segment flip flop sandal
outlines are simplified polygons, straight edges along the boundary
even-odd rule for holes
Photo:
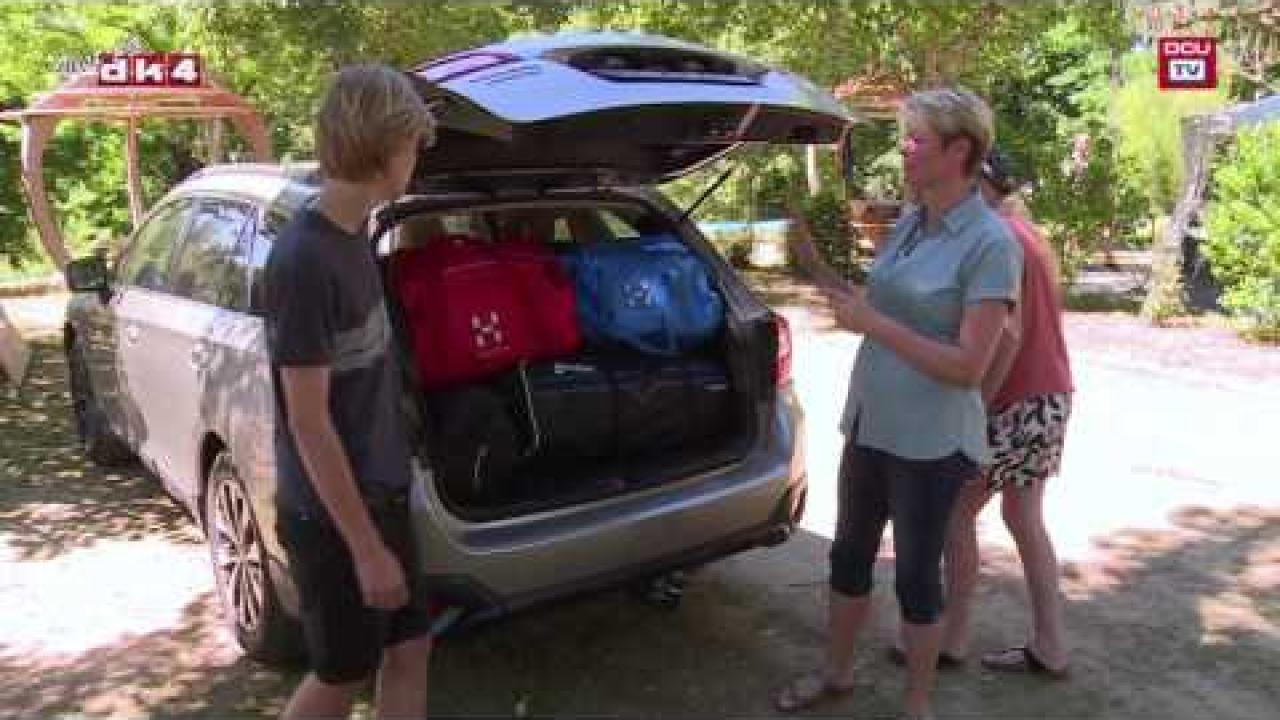
[[[1025,673],[1044,676],[1054,679],[1065,679],[1069,673],[1069,668],[1054,669],[1045,664],[1028,646],[1016,646],[997,652],[984,655],[982,659],[982,665],[988,669],[1001,672]]]
[[[963,668],[966,663],[966,658],[952,655],[944,651],[939,653],[937,663],[937,669],[942,670],[957,670]],[[904,650],[894,645],[890,645],[887,651],[888,658],[893,664],[906,667],[906,655]]]
[[[821,672],[813,672],[794,677],[775,697],[774,702],[775,709],[782,713],[792,713],[811,708],[819,704],[836,700],[853,692],[854,686],[843,687],[830,682]]]

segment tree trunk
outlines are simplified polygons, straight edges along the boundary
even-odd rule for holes
[[[1152,270],[1150,284],[1141,312],[1143,319],[1154,322],[1187,312],[1186,299],[1183,284],[1183,240],[1193,215],[1200,209],[1208,179],[1208,168],[1216,141],[1211,130],[1212,118],[1193,118],[1185,118],[1182,123],[1184,179],[1181,195],[1172,215],[1161,231],[1154,233],[1152,251]]]

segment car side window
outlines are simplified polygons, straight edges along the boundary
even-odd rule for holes
[[[263,316],[265,311],[264,285],[266,264],[277,235],[276,229],[269,224],[258,221],[249,235],[251,239],[248,262],[250,269],[250,313],[256,316]]]
[[[171,275],[170,286],[173,294],[196,301],[234,310],[242,309],[245,303],[248,280],[248,270],[244,245],[247,241],[245,230],[252,213],[250,206],[242,203],[218,199],[207,199],[200,201],[190,224]]]
[[[614,238],[634,237],[638,234],[633,225],[619,217],[616,213],[606,210],[602,210],[598,214],[602,222],[608,227]]]
[[[188,201],[182,200],[165,206],[150,217],[135,235],[117,269],[116,276],[121,283],[151,290],[162,291],[166,289],[165,280],[173,250],[177,247],[183,228],[192,208]]]

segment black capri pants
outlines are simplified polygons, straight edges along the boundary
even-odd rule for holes
[[[904,621],[914,624],[928,624],[937,621],[944,607],[941,565],[950,516],[961,485],[975,476],[979,467],[960,451],[939,460],[908,460],[880,450],[857,445],[851,432],[844,449],[839,476],[838,514],[835,540],[830,551],[830,588],[844,596],[861,597],[870,593],[873,585],[873,569],[886,522],[892,518],[896,565],[895,588]]]

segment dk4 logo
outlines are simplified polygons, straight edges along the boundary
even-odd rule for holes
[[[104,53],[99,56],[98,71],[98,81],[101,86],[170,86],[191,87],[203,85],[202,63],[199,55],[191,53]]]
[[[1158,64],[1159,86],[1162,90],[1179,89],[1212,89],[1217,87],[1217,51],[1215,38],[1195,37],[1165,37],[1158,41]]]

